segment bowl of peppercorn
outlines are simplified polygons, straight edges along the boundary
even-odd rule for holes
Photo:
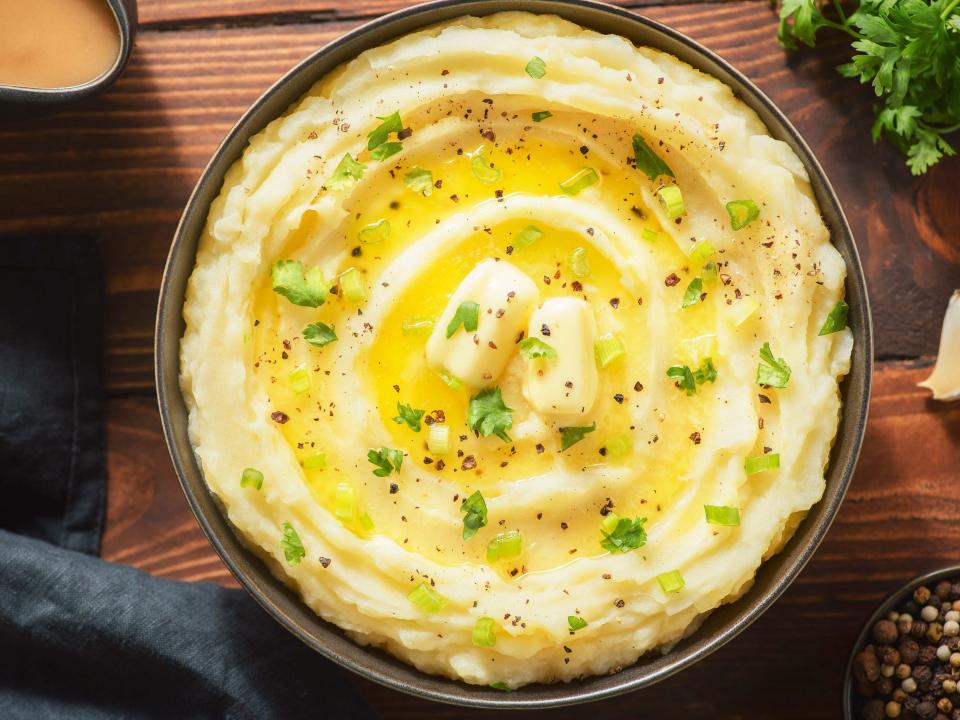
[[[960,566],[952,566],[915,578],[889,597],[877,610],[862,629],[849,660],[844,688],[844,709],[847,720],[882,720],[889,718],[932,720],[960,720]]]

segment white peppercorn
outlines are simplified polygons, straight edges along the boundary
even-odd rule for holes
[[[954,636],[960,633],[960,624],[955,620],[948,620],[943,627],[943,633],[948,636]]]
[[[901,687],[907,694],[914,693],[917,689],[917,684],[916,680],[912,677],[908,677],[901,682]]]
[[[937,609],[930,605],[927,605],[922,608],[920,615],[925,622],[932,622],[937,619],[939,613]]]
[[[890,678],[894,675],[895,669],[894,665],[882,664],[880,669],[880,673],[882,677]],[[949,656],[949,651],[947,648],[948,652],[948,658]]]
[[[954,610],[949,610],[945,615],[945,621],[956,621],[960,622],[960,611]]]
[[[947,645],[940,645],[937,649],[936,654],[938,659],[942,662],[946,662],[950,659],[951,651]]]

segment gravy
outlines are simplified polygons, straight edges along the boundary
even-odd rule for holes
[[[0,0],[0,84],[34,88],[56,88],[80,85],[97,78],[112,67],[119,53],[120,39],[117,19],[105,0]]]

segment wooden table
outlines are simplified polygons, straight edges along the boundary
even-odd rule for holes
[[[846,51],[840,40],[827,42],[821,51],[786,56],[775,41],[776,18],[766,1],[678,3],[654,0],[629,5],[692,36],[734,63],[778,103],[811,144],[836,187],[857,238],[870,284],[876,328],[877,367],[869,430],[858,472],[836,523],[809,566],[771,611],[714,656],[653,688],[589,707],[553,712],[552,717],[573,718],[586,711],[604,718],[837,718],[844,662],[861,624],[885,593],[914,574],[960,560],[960,405],[936,404],[914,385],[929,371],[948,294],[960,281],[960,160],[944,163],[922,178],[912,178],[894,148],[870,143],[872,92],[840,77],[834,69]],[[109,504],[103,556],[166,577],[237,585],[203,537],[182,496],[162,439],[153,386],[151,348],[158,286],[170,239],[186,198],[213,149],[246,107],[284,71],[315,49],[368,18],[409,4],[400,0],[140,0],[141,28],[133,58],[123,77],[106,94],[44,119],[0,119],[0,234],[90,232],[103,238],[106,270],[105,380],[108,397]],[[384,718],[481,718],[495,715],[431,704],[359,680],[355,681]]]

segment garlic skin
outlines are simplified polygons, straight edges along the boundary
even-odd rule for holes
[[[931,375],[925,380],[917,385],[930,389],[935,400],[960,400],[960,288],[951,296],[944,318],[937,360]]]

